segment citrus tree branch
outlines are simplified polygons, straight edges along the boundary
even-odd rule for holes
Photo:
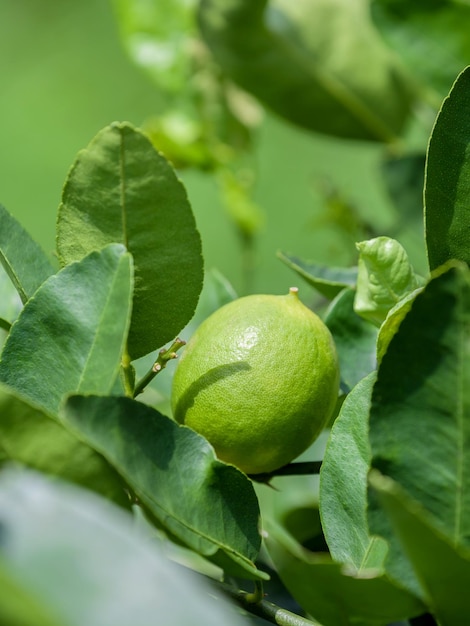
[[[243,591],[224,583],[217,583],[217,587],[232,598],[240,606],[247,611],[270,622],[279,626],[321,626],[319,623],[302,617],[278,606],[264,599],[254,602],[253,599],[253,594]]]
[[[322,462],[320,461],[314,461],[310,462],[304,462],[290,463],[278,469],[268,473],[263,473],[250,475],[251,479],[256,482],[269,483],[271,479],[277,476],[307,475],[314,474],[318,474],[320,470]]]

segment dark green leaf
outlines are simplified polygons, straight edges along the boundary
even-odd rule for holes
[[[352,573],[339,563],[333,563],[328,556],[315,554],[303,549],[281,527],[270,524],[267,529],[266,543],[277,570],[285,586],[302,608],[325,626],[360,624],[364,626],[382,626],[390,622],[421,614],[425,609],[413,595],[393,585],[375,569],[365,570],[361,573]]]
[[[354,288],[357,280],[357,268],[338,268],[320,265],[312,262],[302,260],[297,257],[280,252],[276,255],[289,267],[327,298],[332,299],[338,295],[344,288],[349,287]]]
[[[129,322],[132,289],[131,258],[122,245],[113,244],[98,252],[92,253],[81,261],[71,264],[47,280],[27,303],[11,330],[4,347],[0,364],[0,380],[53,415],[57,415],[59,404],[66,393],[77,392],[109,393],[118,374]]]
[[[390,519],[410,559],[418,577],[424,588],[432,611],[442,626],[453,626],[466,624],[470,613],[470,597],[468,591],[470,587],[470,550],[458,548],[435,527],[426,511],[415,502],[406,496],[394,481],[374,473],[371,477],[371,484],[378,493],[379,500]]]
[[[80,441],[58,422],[41,410],[7,388],[0,385],[0,448],[7,459],[13,460],[27,466],[81,485],[99,493],[123,506],[129,506],[129,499],[125,491],[122,479],[104,459],[92,449]]]
[[[85,150],[79,154],[65,185],[62,203],[59,211],[57,245],[60,259],[64,264],[78,260],[91,251],[113,242],[122,242],[133,255],[135,266],[135,282],[132,317],[128,343],[129,354],[134,359],[153,351],[173,339],[193,315],[202,285],[203,274],[200,237],[196,229],[194,218],[183,186],[164,157],[157,152],[145,135],[128,124],[116,124],[102,130]]]
[[[247,577],[260,578],[265,576],[252,565],[260,546],[260,538],[257,527],[259,512],[257,500],[250,481],[238,470],[217,460],[211,446],[200,436],[188,428],[178,426],[175,422],[142,403],[126,398],[71,396],[63,409],[65,422],[113,464],[134,490],[137,496],[161,525],[180,541],[197,552]]]
[[[186,623],[195,626],[240,626],[244,623],[229,604],[221,596],[214,600],[212,588],[189,571],[168,560],[158,542],[139,532],[134,519],[104,500],[77,488],[57,481],[53,483],[32,472],[11,472],[3,473],[0,482],[0,551],[7,571],[44,604],[61,617],[60,626],[181,626]],[[2,626],[53,626],[50,622],[39,622],[39,614],[37,621],[20,623],[2,622]],[[0,598],[1,607],[5,591],[2,587]]]
[[[431,280],[423,291],[417,295],[409,311],[391,340],[379,366],[377,380],[373,391],[370,418],[370,439],[373,457],[372,466],[398,482],[405,491],[429,512],[437,527],[456,545],[470,545],[470,353],[470,272],[465,265],[450,266]],[[388,521],[372,497],[369,503],[369,521],[372,532],[379,534],[389,541],[391,552],[386,566],[390,574],[413,587],[415,583],[412,572],[398,544]]]
[[[413,89],[403,71],[382,43],[370,20],[368,2],[358,2],[322,0],[318,2],[281,0],[202,0],[199,15],[202,33],[216,60],[233,79],[281,116],[307,129],[342,137],[390,141],[400,130],[409,112]]]
[[[426,167],[425,202],[425,225],[428,260],[430,269],[434,269],[451,259],[457,259],[470,264],[470,233],[468,212],[470,199],[470,67],[461,73],[444,103],[438,116],[429,143]]]
[[[4,207],[0,205],[0,261],[16,289],[23,303],[27,301],[37,289],[54,271],[53,267],[40,247],[21,226],[14,217],[9,214]]]
[[[389,155],[381,162],[382,172],[387,190],[398,212],[400,221],[400,225],[409,223],[416,228],[418,220],[421,224],[423,212],[423,197],[425,162],[425,155],[421,153],[413,153],[402,156]]]
[[[340,365],[341,384],[344,392],[348,392],[363,378],[376,368],[376,351],[377,329],[356,314],[353,309],[355,293],[352,289],[344,289],[330,305],[324,319],[333,336],[338,353]]]

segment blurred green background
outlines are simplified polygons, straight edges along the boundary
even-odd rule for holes
[[[163,108],[163,101],[153,82],[131,63],[123,48],[111,2],[104,0],[0,0],[0,71],[2,84],[0,126],[0,202],[19,220],[50,254],[54,253],[55,219],[64,180],[77,152],[88,144],[99,129],[115,120],[127,120],[138,126]],[[253,158],[257,172],[255,199],[265,214],[264,226],[257,240],[252,291],[281,293],[300,280],[276,258],[276,250],[282,250],[323,264],[350,265],[356,261],[355,241],[365,237],[370,229],[381,234],[389,234],[397,220],[396,210],[387,195],[380,171],[383,148],[360,142],[348,142],[322,137],[302,131],[268,114],[259,132]],[[229,279],[240,294],[246,290],[242,276],[239,240],[225,211],[213,176],[192,170],[185,170],[179,173],[187,188],[202,238],[206,268],[216,267]],[[425,268],[422,234],[419,229],[404,233],[400,239],[407,248],[418,272]],[[310,287],[302,286],[304,294],[310,294]]]

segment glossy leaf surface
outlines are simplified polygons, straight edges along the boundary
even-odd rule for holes
[[[470,191],[470,113],[468,104],[470,97],[470,67],[461,73],[443,104],[437,119],[429,142],[426,166],[425,201],[425,230],[429,268],[433,270],[451,259],[457,259],[470,264],[470,232],[468,226],[468,211]]]
[[[342,137],[379,140],[390,140],[399,132],[408,114],[413,90],[402,70],[383,45],[370,20],[368,2],[361,0],[323,0],[313,3],[306,0],[299,0],[294,3],[289,0],[203,0],[200,5],[199,19],[203,35],[217,62],[235,81],[281,116],[305,128]]]
[[[46,281],[24,307],[5,344],[0,363],[0,380],[54,416],[65,394],[75,392],[110,393],[118,374],[129,322],[132,286],[132,273],[131,258],[122,245],[114,244],[91,254],[80,261],[66,267]]]
[[[98,451],[115,467],[132,487],[139,499],[162,526],[180,541],[197,552],[240,572],[247,577],[264,577],[253,564],[260,546],[260,538],[257,527],[259,513],[258,504],[251,483],[246,476],[233,467],[217,461],[210,445],[192,430],[178,426],[175,422],[142,403],[126,398],[110,398],[71,396],[64,408],[64,421]]]
[[[3,532],[0,537],[0,554],[7,569],[24,588],[37,596],[60,617],[60,626],[146,626],[157,623],[173,626],[189,623],[199,626],[239,626],[242,622],[222,597],[213,598],[210,588],[188,571],[169,561],[159,543],[138,532],[132,517],[87,492],[59,482],[53,483],[32,472],[4,473],[0,481],[0,522]],[[56,623],[45,623],[36,620],[37,626],[56,626]],[[31,626],[31,622],[22,622],[20,626]]]
[[[8,213],[4,207],[0,205],[0,261],[18,293],[23,303],[27,301],[41,284],[55,272],[52,265],[43,251],[13,216]]]
[[[466,266],[456,265],[437,275],[415,299],[409,311],[391,340],[381,362],[373,392],[370,419],[370,438],[373,458],[371,465],[393,479],[428,512],[436,527],[456,545],[470,546],[470,458],[469,454],[470,420],[470,273]],[[388,522],[372,497],[369,503],[369,521],[372,532],[379,534],[389,540],[390,554],[386,569],[397,579],[415,587],[414,576]]]
[[[60,259],[65,264],[81,259],[88,253],[110,243],[117,242],[124,244],[133,255],[135,267],[135,281],[132,316],[127,349],[133,360],[162,346],[176,336],[193,315],[202,285],[203,274],[200,239],[185,189],[164,157],[156,151],[145,135],[130,125],[116,123],[100,131],[85,151],[80,152],[65,184],[58,220],[57,246]]]

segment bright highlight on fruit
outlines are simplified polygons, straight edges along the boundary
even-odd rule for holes
[[[287,296],[253,295],[240,298],[222,307],[203,322],[188,342],[175,373],[172,392],[172,406],[175,419],[200,433],[214,446],[217,456],[222,460],[233,464],[248,474],[270,472],[290,462],[310,446],[329,420],[338,398],[339,370],[335,345],[328,329],[318,316],[300,301],[297,288],[292,288]]]

